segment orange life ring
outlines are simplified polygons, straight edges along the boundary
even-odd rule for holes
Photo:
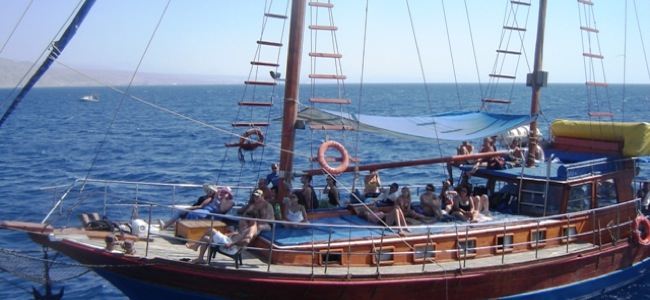
[[[264,140],[264,135],[262,131],[258,128],[252,128],[248,130],[240,137],[239,144],[240,149],[244,150],[249,151],[253,150],[260,146],[263,146]]]
[[[343,145],[335,141],[331,140],[323,143],[319,148],[318,154],[317,158],[320,165],[325,171],[333,175],[337,175],[342,173],[348,168],[350,160],[348,152]],[[328,149],[331,148],[337,150],[341,154],[341,158],[336,160],[340,160],[341,162],[339,166],[335,168],[329,165],[325,155]]]
[[[632,225],[633,229],[633,235],[632,235],[634,239],[638,244],[646,246],[650,245],[650,221],[646,217],[639,215],[634,220]]]

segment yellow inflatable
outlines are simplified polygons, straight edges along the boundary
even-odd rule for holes
[[[557,136],[586,139],[594,140],[623,142],[623,155],[627,157],[650,155],[650,123],[640,122],[635,123],[621,122],[607,122],[564,120],[555,120],[551,126],[551,132],[553,136]]]

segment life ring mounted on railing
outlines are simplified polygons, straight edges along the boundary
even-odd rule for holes
[[[331,140],[325,142],[319,147],[317,159],[322,169],[323,169],[328,173],[333,175],[337,175],[345,172],[349,165],[350,159],[348,152],[343,145],[338,142]],[[328,162],[328,157],[326,157],[326,153],[330,148],[336,150],[341,154],[341,158],[334,158],[334,161],[340,161],[340,164],[336,167],[332,167]]]
[[[638,215],[634,220],[632,224],[632,230],[633,228],[632,237],[638,244],[646,246],[650,245],[650,222],[644,215]]]

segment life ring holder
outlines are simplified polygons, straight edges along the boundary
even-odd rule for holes
[[[331,140],[321,143],[321,146],[319,147],[317,159],[322,169],[323,169],[328,173],[333,175],[337,175],[343,173],[348,168],[350,161],[349,153],[341,143]],[[329,148],[336,150],[341,154],[340,158],[335,160],[342,162],[336,167],[332,167],[328,162],[326,157],[326,153]]]
[[[633,239],[639,244],[646,246],[650,245],[650,222],[645,216],[639,215],[634,220],[632,224],[633,231],[632,234]]]
[[[240,138],[238,146],[241,150],[248,151],[256,150],[255,149],[260,146],[264,146],[264,140],[265,138],[263,133],[260,128],[254,127],[256,128],[251,128],[246,131]]]

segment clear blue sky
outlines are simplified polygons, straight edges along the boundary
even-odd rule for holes
[[[265,0],[174,0],[170,7],[143,63],[142,72],[247,76],[260,32]],[[166,0],[97,0],[95,6],[60,60],[75,67],[126,70],[134,69],[165,4]],[[405,0],[370,0],[366,60],[365,82],[422,82]],[[585,81],[578,17],[578,6],[575,0],[549,0],[544,69],[550,72],[551,82],[581,82]],[[16,60],[33,61],[45,47],[77,4],[79,0],[35,0],[30,10],[0,57]],[[440,0],[409,0],[427,80],[431,82],[454,82]],[[484,83],[493,66],[507,0],[467,0],[481,79]],[[337,36],[340,50],[343,54],[343,71],[353,83],[360,79],[365,1],[359,0],[335,1],[334,20],[339,29]],[[621,82],[623,73],[624,0],[594,0],[598,27],[601,31],[600,40],[609,82]],[[444,0],[458,80],[462,82],[477,82],[477,73],[472,54],[464,3],[459,0]],[[628,48],[627,82],[650,83],[642,54],[634,11],[634,0],[628,0]],[[4,43],[29,0],[8,0],[2,2],[0,13],[0,42]],[[650,52],[650,1],[636,0],[639,11],[643,36]],[[526,36],[526,50],[532,65],[533,42],[536,23],[537,6],[534,0]],[[284,11],[285,0],[274,0],[276,12]],[[522,60],[518,77],[524,79],[528,69]],[[309,60],[303,61],[303,76],[309,72]],[[280,32],[278,27],[268,26],[268,32]],[[310,46],[308,42],[303,49],[309,52]]]

